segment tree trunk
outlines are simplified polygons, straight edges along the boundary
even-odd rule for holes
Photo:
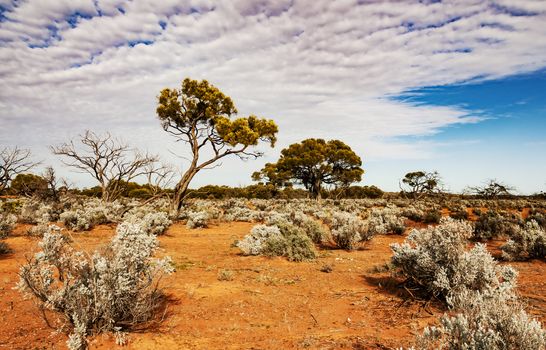
[[[177,183],[171,203],[171,210],[177,213],[179,212],[182,206],[187,193],[190,182],[197,172],[196,168],[190,168],[183,176],[181,180]]]
[[[313,181],[311,191],[313,198],[320,202],[321,198],[321,180],[319,179],[317,179]]]
[[[101,197],[102,201],[106,203],[110,201],[110,197],[107,188],[107,186],[103,185],[102,184],[101,189],[102,192]]]

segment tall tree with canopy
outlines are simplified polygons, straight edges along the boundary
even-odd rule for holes
[[[310,193],[313,198],[320,199],[323,184],[333,185],[337,187],[346,187],[352,183],[360,181],[364,171],[361,167],[362,163],[361,158],[347,145],[339,140],[326,141],[322,139],[305,139],[300,143],[293,144],[281,151],[281,155],[277,163],[267,163],[260,172],[255,172],[252,177],[256,181],[264,180],[277,186],[283,186],[289,183],[302,184]]]
[[[242,118],[230,119],[237,111],[231,99],[206,80],[199,81],[187,78],[183,81],[180,89],[163,89],[158,98],[157,114],[161,122],[163,129],[188,145],[191,152],[190,164],[176,185],[172,199],[172,210],[180,209],[187,194],[190,182],[198,172],[210,166],[226,156],[235,155],[242,159],[261,157],[264,153],[250,149],[261,141],[268,143],[273,147],[276,141],[277,127],[273,120],[262,119],[252,115]]]

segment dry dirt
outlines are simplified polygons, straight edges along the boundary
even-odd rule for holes
[[[376,236],[359,250],[351,252],[323,247],[317,261],[300,263],[289,262],[282,258],[244,257],[231,243],[247,234],[253,225],[249,223],[227,223],[205,229],[189,230],[182,224],[174,224],[160,240],[163,254],[170,255],[176,264],[177,272],[162,281],[169,300],[163,322],[159,326],[130,334],[127,349],[388,349],[410,345],[413,338],[445,311],[441,305],[415,300],[381,267],[390,260],[389,243],[404,241],[404,236]],[[66,335],[57,333],[49,327],[35,304],[30,300],[26,300],[13,288],[16,283],[19,266],[25,262],[25,256],[37,250],[37,239],[26,237],[24,233],[28,227],[22,225],[5,241],[14,251],[0,259],[0,349],[65,349]],[[519,290],[530,306],[528,310],[544,323],[546,319],[546,261],[535,261],[512,264],[520,271]],[[89,232],[72,234],[76,244],[88,250],[106,242],[113,235],[114,227],[100,226]],[[91,340],[90,349],[118,349],[111,335],[100,335]],[[218,279],[222,270],[230,270],[233,274],[231,281]],[[491,245],[492,252],[498,255],[498,246],[503,242],[495,241]],[[56,316],[48,312],[49,323],[55,323]],[[327,264],[333,269],[330,273],[320,271]]]

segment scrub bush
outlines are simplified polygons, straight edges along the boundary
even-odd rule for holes
[[[59,312],[72,327],[72,332],[67,343],[70,350],[87,349],[86,336],[106,332],[113,332],[119,339],[123,339],[123,332],[151,319],[162,304],[162,293],[157,284],[162,274],[173,272],[169,257],[159,260],[152,258],[158,246],[157,238],[138,225],[123,223],[118,226],[115,235],[107,247],[90,255],[74,250],[69,239],[57,226],[50,226],[39,245],[42,250],[21,267],[18,288],[22,293],[37,300],[39,307]]]

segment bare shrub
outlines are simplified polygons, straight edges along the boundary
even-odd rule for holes
[[[116,234],[108,246],[101,251],[97,251],[91,256],[73,249],[69,237],[61,233],[61,229],[52,225],[39,244],[42,250],[21,267],[18,289],[26,295],[36,299],[40,307],[59,312],[72,327],[72,332],[67,343],[71,350],[87,348],[86,336],[104,332],[113,332],[119,335],[123,332],[151,319],[160,305],[162,293],[158,286],[160,275],[173,272],[169,257],[159,260],[151,258],[158,246],[156,236],[147,233],[138,225],[123,223],[116,229]]]

